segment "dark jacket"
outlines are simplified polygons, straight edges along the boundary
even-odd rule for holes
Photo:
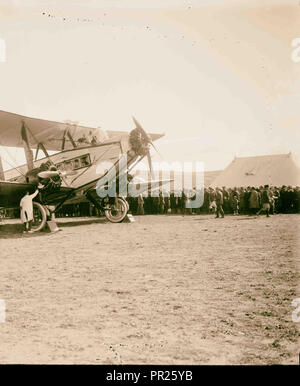
[[[221,191],[217,190],[216,193],[216,204],[219,205],[223,205],[223,195]]]

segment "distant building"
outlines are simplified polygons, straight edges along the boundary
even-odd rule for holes
[[[211,187],[220,187],[224,186],[228,188],[239,187],[256,186],[267,185],[280,186],[284,185],[289,186],[300,186],[300,160],[299,156],[288,153],[289,154],[270,155],[247,157],[238,157],[233,160],[226,169],[221,172],[210,184]]]

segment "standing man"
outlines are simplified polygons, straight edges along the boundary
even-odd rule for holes
[[[34,197],[36,197],[39,192],[38,188],[34,193],[30,195],[28,190],[25,196],[21,199],[20,204],[21,212],[20,214],[22,223],[24,224],[24,228],[23,233],[34,233],[31,229],[33,218],[33,205],[32,201]]]
[[[203,213],[208,214],[209,212],[209,206],[210,202],[209,197],[209,190],[206,188],[204,188],[204,201],[203,205],[201,209],[202,209]]]
[[[137,214],[140,215],[144,215],[144,199],[141,193],[140,195],[139,193],[138,198],[138,203]]]
[[[259,193],[257,191],[253,186],[251,189],[251,193],[249,199],[249,207],[250,213],[254,215],[260,207]]]
[[[245,192],[243,187],[242,186],[239,190],[240,203],[239,207],[240,209],[240,213],[243,214],[244,214],[245,206]]]
[[[164,214],[168,214],[168,212],[170,205],[170,200],[169,193],[166,192],[164,196]]]
[[[271,198],[270,196],[269,185],[265,185],[261,195],[261,202],[262,206],[260,210],[257,213],[258,216],[262,210],[267,212],[267,217],[270,217],[269,213],[270,211],[270,204]]]
[[[238,215],[239,213],[239,194],[237,188],[235,187],[232,191],[231,199],[231,203],[233,211],[233,215]]]
[[[223,206],[224,212],[228,213],[230,212],[230,208],[229,199],[230,199],[228,191],[227,191],[225,186],[222,187],[223,201]]]
[[[209,187],[209,212],[213,211],[214,214],[216,211],[216,194],[215,190],[211,187]]]
[[[159,214],[163,214],[164,212],[164,198],[161,190],[159,193],[159,211],[158,209]]]
[[[176,214],[177,213],[178,197],[176,196],[174,190],[172,193],[171,191],[170,198],[170,202],[171,212],[172,214]]]
[[[223,194],[220,188],[216,188],[216,195],[215,193],[216,199],[216,218],[219,218],[219,214],[221,214],[222,218],[224,218],[223,203]]]
[[[182,215],[185,215],[186,211],[186,196],[184,190],[182,190],[181,195],[178,199],[178,202],[180,209]]]

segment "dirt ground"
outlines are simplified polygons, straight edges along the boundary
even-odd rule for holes
[[[6,321],[0,324],[0,363],[21,363],[126,364],[298,364],[300,323],[292,322],[293,300],[300,297],[299,286],[299,229],[300,215],[278,215],[271,217],[228,216],[223,219],[216,219],[212,216],[136,216],[136,223],[113,224],[103,221],[83,223],[82,219],[72,224],[61,223],[62,231],[54,234],[44,232],[31,235],[13,234],[9,226],[0,226],[0,298],[6,302]]]

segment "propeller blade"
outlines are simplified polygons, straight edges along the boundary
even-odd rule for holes
[[[60,171],[59,174],[64,177],[64,176],[68,176],[77,175],[77,171],[75,170],[71,170],[69,171]]]
[[[132,116],[132,117],[137,129],[141,131],[144,136],[148,139],[148,143],[151,144],[160,157],[163,158],[161,154],[159,152],[156,147],[153,143],[150,136],[147,133],[142,127],[140,123],[138,122],[134,116]]]
[[[161,154],[153,143],[152,140],[150,143],[154,149],[161,158],[163,158]]]
[[[43,179],[54,177],[59,175],[60,174],[59,171],[43,171],[38,173],[38,177],[39,177]]]
[[[132,116],[132,117],[137,129],[141,132],[144,138],[148,140],[146,141],[151,144],[152,144],[151,138],[150,137],[147,133],[143,128],[139,122],[138,122],[134,116]]]
[[[163,158],[152,141],[151,138],[143,128],[139,122],[138,122],[134,116],[132,116],[132,118],[135,124],[137,129],[141,132],[144,137],[147,138],[149,144],[151,144],[154,149],[158,154],[161,158]],[[150,154],[150,149],[147,153],[147,157],[151,175],[151,179],[153,177],[153,173],[152,162]]]
[[[72,175],[76,175],[77,173],[78,172],[71,170],[73,171],[58,171],[60,170],[53,171],[47,170],[49,171],[43,171],[38,173],[38,177],[42,179],[44,179],[59,176],[63,177],[65,176]]]
[[[144,131],[144,130],[140,124],[133,115],[132,118],[137,128],[143,131]]]

